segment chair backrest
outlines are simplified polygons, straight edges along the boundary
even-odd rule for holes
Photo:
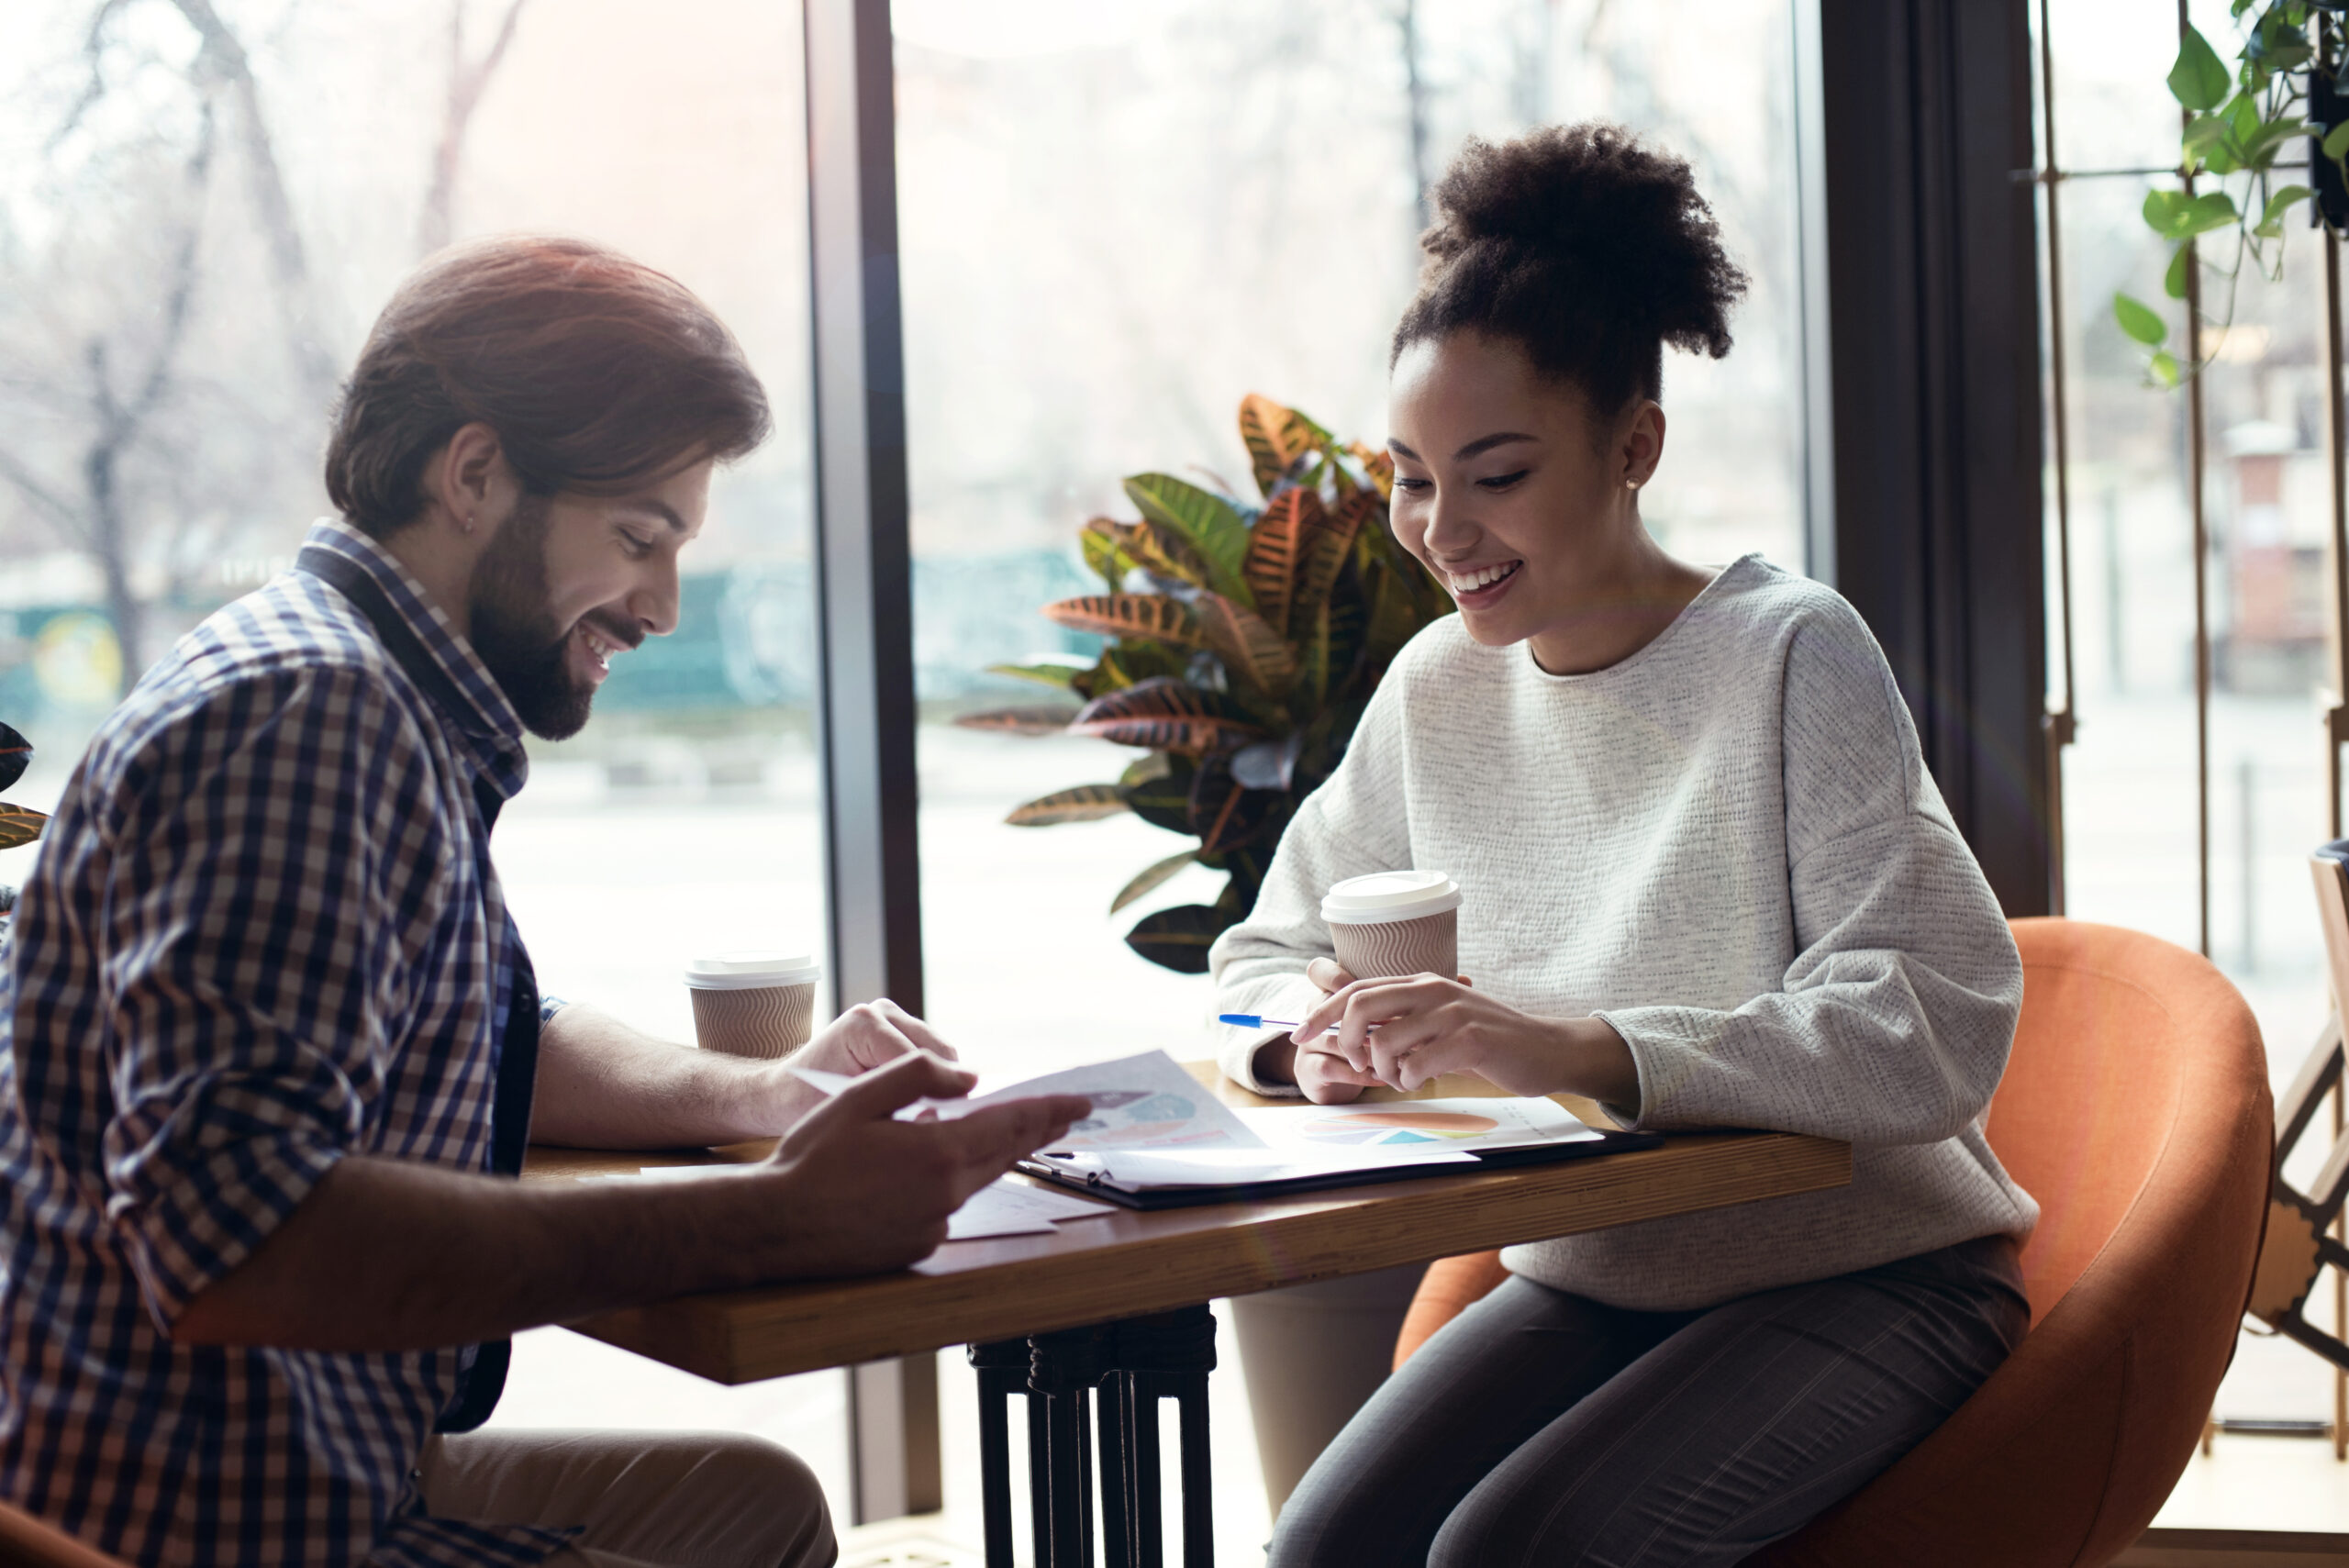
[[[2156,988],[2100,963],[2029,962],[2025,1002],[2007,1073],[1991,1104],[1987,1138],[2008,1173],[2041,1204],[2042,1218],[2021,1257],[2034,1324],[2043,1319],[2100,1253],[2135,1205],[2173,1130],[2188,1054],[2175,1048],[2165,999]],[[2017,934],[2044,948],[2027,926]]]
[[[1751,1561],[1758,1568],[1827,1568],[1857,1562],[1898,1562],[1909,1568],[2053,1568],[2105,1563],[2140,1536],[2187,1464],[2234,1346],[2266,1214],[2274,1135],[2265,1060],[2256,1026],[2240,995],[2205,959],[2140,932],[2053,918],[2015,923],[2026,973],[2023,1015],[2011,1063],[1989,1115],[1989,1136],[2003,1163],[2041,1202],[2043,1218],[2023,1257],[2036,1326],[2014,1354],[1943,1428],[1850,1500]]]

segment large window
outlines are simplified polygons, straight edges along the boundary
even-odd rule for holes
[[[317,475],[328,400],[374,312],[417,258],[448,240],[509,229],[584,234],[671,272],[707,298],[741,338],[776,406],[775,439],[718,481],[706,535],[685,551],[682,628],[618,662],[585,732],[562,746],[533,745],[533,779],[495,833],[495,858],[545,988],[598,1003],[671,1039],[692,1038],[681,970],[699,950],[824,943],[813,746],[804,114],[797,6],[732,0],[353,4],[59,2],[0,10],[0,717],[34,739],[39,766],[11,797],[46,806],[120,687],[205,614],[285,566],[309,519],[327,509]],[[837,1375],[727,1392],[556,1329],[524,1337],[500,1423],[740,1425],[787,1440],[846,1493]],[[34,850],[0,854],[0,884],[21,881]]]
[[[1122,934],[1152,908],[1214,901],[1222,877],[1194,866],[1114,917],[1108,906],[1128,878],[1182,843],[1131,817],[1042,829],[1002,825],[1014,805],[1065,786],[1115,779],[1132,754],[1097,741],[977,734],[942,722],[957,712],[1052,695],[986,676],[987,663],[1088,654],[1092,644],[1038,617],[1044,601],[1101,589],[1074,544],[1087,517],[1133,517],[1119,479],[1152,470],[1251,495],[1235,415],[1249,392],[1300,407],[1342,436],[1384,445],[1386,339],[1414,284],[1422,192],[1470,133],[1501,138],[1537,122],[1613,117],[1690,158],[1753,285],[1727,361],[1670,357],[1665,373],[1672,444],[1643,507],[1669,548],[1710,562],[1754,550],[1802,570],[1800,378],[1790,17],[1784,0],[1623,6],[1523,0],[1396,6],[1390,0],[1174,0],[1125,6],[896,0],[898,139],[920,695],[926,960],[930,1012],[969,1048],[1041,1066],[1151,1044],[1193,1057],[1214,1052],[1206,983],[1153,966],[1126,949]]]
[[[2204,944],[2257,1013],[2278,1088],[2292,1076],[2326,1015],[2328,992],[2306,858],[2326,828],[2320,686],[2325,667],[2322,262],[2318,245],[2295,217],[2281,284],[2264,283],[2247,267],[2233,295],[2232,328],[2205,340],[2207,610],[2210,646],[2207,857],[2199,828],[2195,651],[2195,580],[2187,394],[2151,387],[2142,350],[2121,333],[2110,305],[2116,288],[2162,306],[2182,342],[2185,311],[2162,290],[2168,251],[2139,217],[2150,188],[2174,188],[2178,145],[2179,111],[2163,83],[2177,48],[2172,19],[2107,0],[2054,0],[2054,139],[2067,178],[2060,192],[2075,664],[2080,728],[2065,770],[2066,913],[2151,931],[2189,949]],[[2219,1417],[2329,1421],[2333,1411],[2331,1371],[2289,1341],[2246,1338],[2218,1401]],[[2237,34],[2223,5],[2196,5],[2195,22],[2225,53]],[[2227,282],[2207,270],[2208,315],[2226,315]],[[2061,639],[2051,638],[2050,666],[2060,684]]]

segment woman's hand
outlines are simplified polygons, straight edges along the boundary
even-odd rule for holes
[[[1307,1077],[1311,1058],[1332,1059],[1310,1070],[1330,1085],[1377,1083],[1403,1091],[1414,1090],[1444,1072],[1472,1072],[1514,1095],[1580,1093],[1617,1106],[1637,1103],[1637,1070],[1620,1037],[1600,1018],[1545,1019],[1531,1017],[1475,989],[1467,980],[1421,974],[1347,983],[1333,990],[1297,1028],[1298,1082],[1318,1103]]]
[[[1353,1067],[1336,1049],[1336,1035],[1325,1033],[1308,1042],[1303,1040],[1304,1029],[1294,1031],[1289,1075],[1311,1103],[1322,1105],[1347,1104],[1358,1098],[1363,1089],[1379,1084],[1375,1074]],[[1308,967],[1307,975],[1327,996],[1356,983],[1353,976],[1330,958],[1316,958]]]

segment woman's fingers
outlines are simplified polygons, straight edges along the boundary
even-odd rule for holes
[[[1306,973],[1309,981],[1325,993],[1334,993],[1355,982],[1356,978],[1331,958],[1316,958],[1309,963]]]

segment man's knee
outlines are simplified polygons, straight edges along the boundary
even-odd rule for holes
[[[664,1503],[663,1512],[700,1518],[706,1526],[722,1518],[732,1526],[717,1533],[728,1542],[727,1556],[739,1562],[779,1564],[785,1568],[826,1568],[838,1554],[824,1490],[812,1469],[793,1451],[763,1438],[740,1433],[695,1433],[689,1438],[696,1455]]]

